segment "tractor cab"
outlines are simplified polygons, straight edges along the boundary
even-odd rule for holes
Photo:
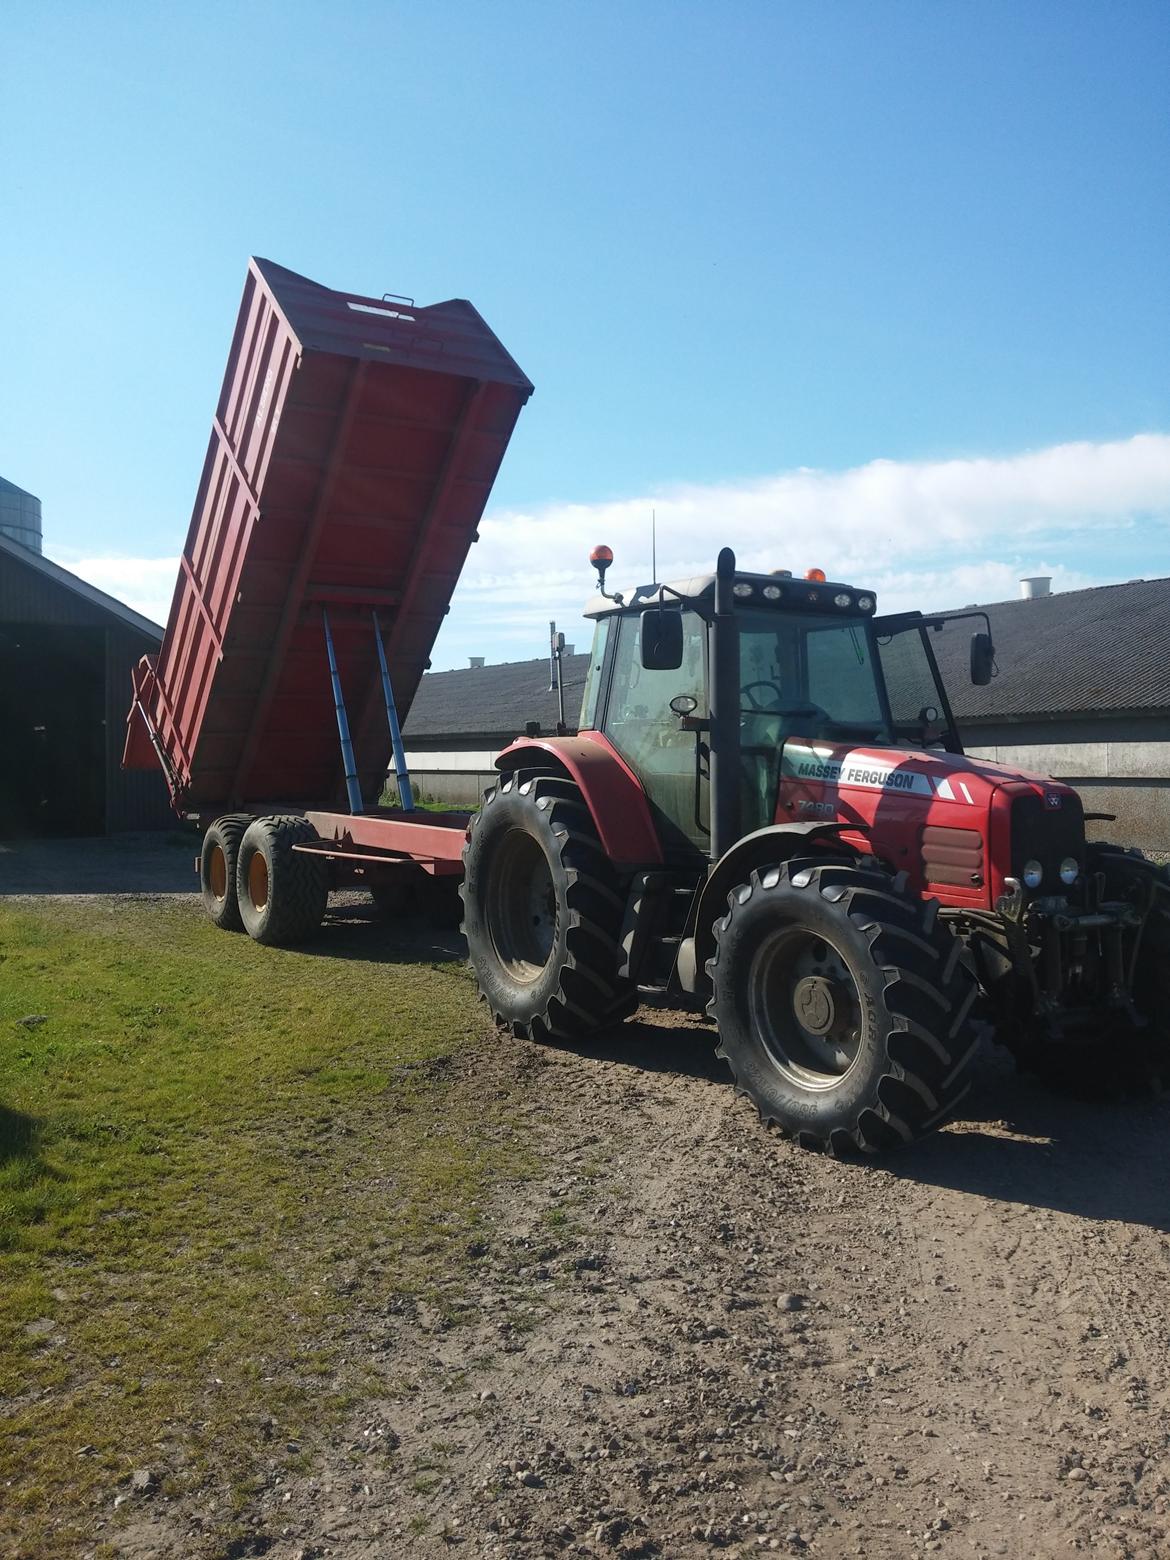
[[[736,837],[777,822],[786,744],[797,738],[803,751],[821,744],[963,752],[929,637],[941,621],[913,613],[878,619],[874,592],[827,579],[819,568],[798,579],[785,570],[766,575],[730,570],[637,588],[627,596],[604,590],[610,550],[599,547],[591,558],[599,572],[600,591],[584,612],[597,623],[579,726],[602,732],[644,785],[667,859],[722,855],[712,845],[711,777],[722,759],[727,777],[736,771]],[[718,682],[728,689],[723,735],[712,765]],[[973,647],[973,675],[979,681],[988,650]]]

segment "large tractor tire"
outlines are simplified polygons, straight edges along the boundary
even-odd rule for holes
[[[269,946],[286,946],[306,940],[317,930],[323,917],[328,895],[325,864],[314,856],[293,850],[295,845],[317,839],[316,832],[305,819],[295,816],[271,816],[253,820],[240,843],[237,866],[237,895],[244,928],[256,941]]]
[[[728,1062],[740,1092],[752,1099],[762,1116],[806,1147],[838,1153],[877,1152],[917,1139],[946,1120],[969,1090],[983,1032],[970,1017],[978,988],[959,942],[938,919],[938,904],[907,893],[903,878],[843,863],[816,864],[804,859],[757,872],[728,896],[729,912],[715,925],[716,953],[706,966],[714,988],[708,1010],[719,1028],[718,1054]]]
[[[463,928],[479,989],[497,1022],[521,1037],[541,1041],[573,1040],[623,1020],[638,1005],[635,987],[618,977],[620,928],[625,908],[617,877],[602,848],[588,808],[577,786],[565,778],[541,773],[516,772],[487,794],[464,851]]]
[[[224,815],[213,822],[204,835],[200,859],[200,880],[202,902],[209,918],[222,930],[243,931],[243,925],[237,895],[237,863],[240,844],[252,820],[251,814]]]
[[[1138,851],[1106,843],[1093,843],[1087,848],[1087,873],[1104,875],[1104,898],[1109,901],[1131,902],[1145,917],[1134,968],[1133,1003],[1142,1024],[1138,1028],[1126,1016],[1103,1014],[1100,1026],[1075,1039],[1051,1040],[1038,1030],[1027,1033],[1018,1054],[1020,1064],[1057,1089],[1093,1098],[1170,1089],[1170,870],[1151,861]]]

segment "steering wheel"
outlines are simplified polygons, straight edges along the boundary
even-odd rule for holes
[[[812,701],[786,701],[783,692],[775,683],[765,680],[758,680],[745,685],[740,693],[748,702],[751,712],[773,715],[805,715],[822,717],[827,720],[832,720],[829,712]],[[777,702],[768,707],[757,701],[753,695],[754,689],[764,689],[774,694]]]

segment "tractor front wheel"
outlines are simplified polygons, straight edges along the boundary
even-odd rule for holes
[[[728,914],[715,925],[716,953],[707,966],[714,990],[708,1010],[719,1028],[719,1055],[728,1062],[739,1090],[751,1098],[764,1118],[808,1148],[874,1153],[918,1138],[948,1118],[970,1087],[972,1069],[981,1045],[981,1033],[969,1018],[978,988],[958,942],[938,919],[938,905],[907,893],[902,879],[843,863],[816,864],[805,859],[759,871],[730,894]]]
[[[319,926],[324,915],[328,892],[324,863],[312,855],[294,850],[295,846],[318,838],[315,831],[305,819],[297,816],[274,816],[254,819],[244,835],[239,848],[236,879],[239,908],[244,927],[255,940],[269,946],[289,945],[308,939]]]
[[[517,771],[487,793],[464,851],[463,928],[479,989],[498,1024],[510,1027],[516,1035],[540,1041],[572,1040],[620,1021],[637,1006],[636,989],[618,976],[620,929],[625,908],[613,868],[603,851],[591,815],[578,787],[565,777]]]

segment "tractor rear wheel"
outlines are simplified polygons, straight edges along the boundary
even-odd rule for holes
[[[625,907],[612,864],[604,854],[591,815],[578,787],[565,777],[517,771],[486,795],[463,853],[463,929],[479,989],[497,1023],[524,1038],[541,1041],[572,1040],[622,1020],[638,1005],[635,987],[618,976],[620,929]]]
[[[243,926],[256,941],[269,946],[290,945],[307,939],[319,927],[325,911],[328,892],[324,862],[307,853],[295,851],[294,846],[317,839],[316,832],[306,820],[297,816],[276,816],[254,819],[241,840],[237,864],[237,893]]]
[[[208,827],[203,840],[200,858],[200,881],[202,902],[209,917],[220,930],[243,931],[236,887],[236,869],[240,843],[252,820],[252,815],[240,813],[219,817]]]
[[[754,1101],[762,1117],[808,1148],[874,1153],[915,1139],[945,1121],[968,1091],[983,1034],[969,1017],[978,989],[959,942],[938,919],[938,904],[907,893],[903,878],[844,863],[815,863],[805,858],[757,872],[730,894],[728,914],[715,925],[716,954],[706,965],[714,989],[708,1011],[719,1027],[719,1055],[728,1062],[739,1090]]]

